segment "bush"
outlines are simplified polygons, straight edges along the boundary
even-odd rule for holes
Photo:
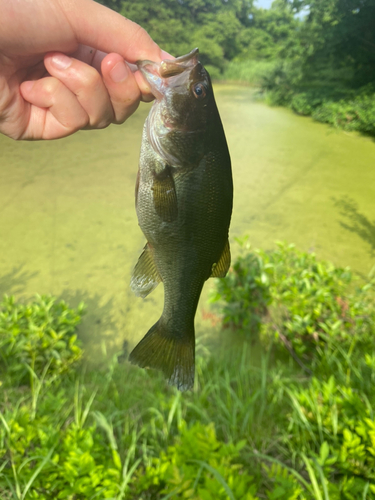
[[[262,75],[261,83],[261,87],[265,95],[266,102],[271,105],[280,105],[287,106],[290,102],[295,91],[295,87],[298,83],[300,79],[301,68],[299,66],[295,61],[288,60],[276,61],[275,64],[269,66],[269,70]]]
[[[217,75],[216,78],[220,80],[229,80],[241,83],[257,86],[261,85],[261,83],[277,64],[277,61],[251,60],[233,60],[227,64],[224,71],[221,75]]]
[[[217,282],[217,292],[211,296],[211,302],[221,301],[222,307],[224,314],[223,320],[224,325],[238,328],[253,332],[259,331],[262,322],[272,301],[272,294],[270,286],[270,280],[274,271],[272,263],[264,259],[260,251],[244,253],[236,260],[226,278]],[[245,240],[241,243],[245,244]]]
[[[83,303],[76,309],[69,308],[64,301],[57,302],[52,296],[37,296],[33,302],[28,304],[16,303],[14,297],[5,296],[0,306],[0,373],[2,377],[13,385],[31,383],[35,375],[39,378],[48,374],[49,378],[55,377],[67,370],[69,366],[81,358],[82,351],[77,340],[76,329],[81,320],[84,310]]]
[[[234,263],[231,272],[222,280],[218,281],[216,294],[213,301],[221,300],[224,313],[223,322],[252,334],[259,332],[263,341],[267,346],[274,341],[309,364],[320,363],[325,355],[325,348],[336,349],[338,345],[342,349],[358,347],[367,350],[374,349],[375,327],[375,299],[373,282],[366,283],[353,291],[353,276],[349,268],[337,268],[328,262],[319,262],[314,254],[297,251],[293,245],[278,244],[277,250],[267,252],[260,250],[244,252]]]
[[[315,109],[322,104],[323,100],[322,96],[318,92],[302,92],[293,94],[290,101],[290,106],[292,110],[301,115],[309,116],[309,115],[313,114]]]
[[[0,440],[5,446],[0,452],[0,461],[2,465],[0,473],[0,496],[7,491],[15,493],[14,498],[24,498],[28,500],[72,499],[83,500],[98,498],[112,498],[120,491],[121,479],[121,462],[117,455],[113,455],[102,434],[98,432],[96,424],[85,425],[85,420],[78,421],[72,420],[62,427],[61,417],[57,418],[56,412],[40,411],[35,416],[26,404],[6,416],[6,427],[0,427]],[[59,398],[54,398],[54,404],[60,406],[64,399],[60,390]],[[17,490],[23,493],[18,495]]]
[[[272,105],[280,105],[288,107],[299,114],[309,116],[318,121],[329,124],[335,127],[350,131],[356,131],[375,136],[375,92],[374,85],[370,84],[355,90],[338,86],[332,86],[328,87],[321,83],[315,87],[307,82],[303,83],[298,76],[298,71],[292,62],[284,61],[269,66],[270,70],[262,75],[260,82],[267,104]]]
[[[360,93],[357,96],[350,98],[340,100],[335,102],[330,100],[324,102],[312,112],[312,116],[315,120],[331,124],[336,127],[342,128],[349,131],[357,131],[366,133],[371,135],[375,135],[375,93]]]
[[[243,466],[239,464],[239,452],[246,442],[240,442],[235,445],[223,443],[217,440],[213,424],[205,426],[198,422],[188,428],[185,422],[182,422],[179,435],[173,446],[168,447],[167,452],[162,452],[160,457],[152,459],[152,465],[148,466],[144,472],[138,474],[138,479],[135,483],[139,496],[141,492],[147,498],[147,491],[152,492],[151,498],[155,499],[165,495],[170,495],[176,498],[184,498],[194,500],[228,500],[230,494],[235,498],[246,500],[255,500],[256,487],[251,476],[246,473]]]

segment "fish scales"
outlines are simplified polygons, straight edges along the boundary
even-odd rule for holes
[[[194,381],[194,355],[195,347],[194,318],[204,282],[211,276],[225,276],[230,264],[228,234],[232,208],[233,189],[230,158],[224,133],[208,74],[198,60],[196,50],[173,61],[166,61],[160,65],[147,61],[138,64],[156,96],[156,100],[146,120],[143,131],[138,178],[136,188],[136,208],[139,224],[147,240],[147,244],[134,270],[131,285],[134,292],[144,298],[162,281],[164,286],[164,307],[161,317],[130,354],[130,361],[142,367],[148,367],[162,370],[170,383],[182,390],[192,388]]]

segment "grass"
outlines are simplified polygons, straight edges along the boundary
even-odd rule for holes
[[[312,350],[316,362],[306,359],[313,374],[309,375],[276,338],[263,345],[245,327],[223,329],[219,343],[198,338],[196,380],[193,392],[181,393],[166,384],[161,374],[134,367],[114,356],[109,366],[93,371],[77,360],[56,377],[56,366],[47,362],[44,369],[28,378],[8,380],[3,371],[0,379],[3,383],[0,399],[0,498],[7,500],[50,499],[86,500],[100,498],[150,500],[185,498],[193,500],[277,500],[350,500],[375,498],[375,396],[373,383],[375,379],[375,344],[366,337],[366,352],[361,345],[358,331],[350,341],[329,344],[329,339]],[[257,251],[259,269],[270,269],[270,262],[277,263],[275,274],[284,283],[284,264],[288,266],[290,279],[298,290],[298,271],[291,272],[291,267],[303,264],[307,272],[316,272],[322,281],[321,285],[314,284],[314,274],[310,275],[310,296],[299,292],[284,302],[299,311],[298,297],[310,298],[324,286],[339,290],[348,301],[343,283],[335,286],[335,280],[342,280],[342,270],[315,261],[289,247],[279,247],[275,254],[270,253],[268,265],[261,261],[267,256]],[[251,263],[250,283],[258,281],[254,258],[246,255],[236,260],[233,273],[244,269],[244,263]],[[358,295],[347,311],[362,310],[372,298],[372,288],[367,286],[365,295]],[[270,294],[257,295],[267,298],[266,316],[274,305],[269,297],[282,296],[279,286],[269,275]],[[46,316],[39,304],[34,303],[33,323]],[[55,309],[78,322],[77,313],[64,307]],[[375,326],[369,322],[361,326],[363,335]],[[259,305],[253,302],[248,307],[259,310]],[[227,296],[227,314],[232,299]],[[63,347],[67,362],[70,353]],[[306,276],[302,276],[304,285],[308,285]],[[7,367],[13,360],[7,356]],[[71,328],[68,334],[75,339]]]
[[[55,398],[50,396],[51,386],[40,391],[34,414],[33,409],[33,394],[19,397],[14,406],[6,402],[7,397],[15,398],[17,393],[2,392],[2,449],[10,447],[5,453],[5,462],[0,477],[0,491],[4,495],[6,491],[10,498],[35,498],[27,495],[30,490],[37,492],[46,481],[42,474],[50,469],[51,459],[57,448],[61,449],[68,429],[82,430],[96,427],[91,433],[92,439],[107,448],[107,464],[121,471],[121,480],[116,480],[119,489],[116,498],[122,498],[137,469],[150,465],[155,457],[172,445],[184,421],[191,426],[198,422],[205,426],[214,421],[218,439],[223,442],[237,442],[245,438],[248,449],[256,449],[265,454],[273,449],[273,426],[264,425],[267,420],[271,423],[271,413],[282,400],[274,401],[271,409],[267,404],[269,387],[272,375],[267,366],[266,356],[260,369],[253,369],[250,364],[251,356],[246,342],[242,354],[237,348],[225,359],[218,360],[198,358],[197,380],[194,393],[182,394],[164,385],[164,380],[156,373],[151,374],[113,361],[111,374],[78,371],[65,380],[53,383],[53,391],[58,394]],[[22,439],[11,426],[17,422],[20,426],[27,411],[30,425],[40,425],[40,432],[47,432],[45,424],[41,422],[46,415],[53,422],[55,442],[32,455],[29,446],[41,447],[40,441],[26,425],[20,434],[30,433],[24,448],[20,448]],[[75,453],[78,445],[72,442],[70,453]],[[241,355],[239,366],[235,361]],[[21,454],[26,454],[26,459],[21,459]],[[27,467],[32,461],[33,467]],[[77,480],[74,487],[78,488]]]
[[[6,431],[2,438],[4,444],[11,443],[13,454],[26,453],[28,458],[19,461],[10,455],[0,477],[3,491],[13,492],[8,498],[53,498],[53,496],[27,496],[29,491],[38,492],[45,481],[43,473],[50,469],[51,459],[56,449],[62,449],[67,430],[72,427],[77,430],[92,429],[89,434],[100,449],[106,449],[105,457],[95,458],[96,469],[103,464],[121,473],[111,479],[116,484],[117,498],[123,498],[126,491],[137,483],[136,472],[152,466],[153,461],[178,438],[183,421],[192,426],[198,422],[204,426],[214,423],[218,440],[227,443],[245,442],[239,461],[245,470],[253,475],[258,492],[272,491],[273,481],[264,472],[263,465],[275,463],[281,467],[279,475],[285,470],[297,480],[308,498],[319,498],[317,492],[326,488],[321,469],[314,467],[314,453],[331,433],[331,425],[323,424],[320,408],[312,397],[308,399],[313,417],[318,424],[314,427],[298,397],[298,388],[307,384],[306,378],[295,370],[281,365],[269,366],[269,354],[264,354],[260,368],[252,368],[248,344],[245,340],[242,352],[238,347],[225,357],[212,359],[199,358],[195,391],[191,394],[180,394],[172,388],[166,388],[160,376],[117,364],[115,360],[112,375],[105,381],[105,373],[77,373],[54,389],[59,391],[58,401],[50,407],[46,390],[41,395],[35,416],[30,410],[30,422],[40,423],[49,406],[48,417],[55,422],[55,443],[35,454],[30,454],[32,442],[38,446],[38,438],[33,438],[25,449],[19,450],[17,444],[21,438],[13,437],[7,422],[18,422],[23,419],[24,408],[31,410],[32,403],[25,396],[18,400],[13,410],[1,418]],[[94,469],[81,472],[72,482],[72,491],[79,490],[79,480]],[[69,454],[74,454],[81,444],[71,441]],[[104,481],[95,493],[104,494],[107,490]],[[289,433],[293,433],[293,446],[285,444]],[[89,451],[94,456],[94,445]],[[64,484],[64,477],[58,479]],[[11,466],[13,477],[9,474]]]

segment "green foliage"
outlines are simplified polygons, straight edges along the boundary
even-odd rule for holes
[[[267,496],[268,500],[304,500],[308,497],[305,496],[303,487],[298,483],[293,475],[289,473],[287,469],[278,463],[273,463],[270,467],[265,464],[264,463],[263,468],[268,478],[273,485],[272,489],[267,491]]]
[[[223,300],[224,323],[251,332],[261,332],[261,337],[266,344],[270,344],[274,340],[307,362],[320,364],[327,355],[327,350],[334,351],[338,345],[342,348],[370,349],[374,347],[375,321],[373,282],[369,282],[353,291],[351,286],[353,277],[349,268],[336,268],[332,264],[318,261],[315,254],[297,251],[293,245],[279,244],[276,250],[267,252],[261,250],[247,251],[237,259],[233,265],[233,271],[217,284],[217,293],[213,300]]]
[[[274,65],[270,67],[269,71],[262,76],[260,84],[265,94],[266,102],[271,105],[288,105],[293,95],[293,89],[296,84],[301,79],[301,69],[297,61],[288,60],[278,60]]]
[[[14,315],[2,328],[4,338],[18,330],[17,340],[7,361],[8,376],[0,391],[0,498],[7,500],[94,499],[165,500],[169,498],[240,500],[340,500],[375,499],[375,380],[374,299],[372,282],[355,288],[351,272],[320,261],[312,254],[297,251],[292,245],[279,244],[275,251],[252,251],[244,238],[241,253],[227,279],[219,282],[220,293],[214,298],[222,300],[226,321],[233,327],[223,331],[216,347],[199,337],[197,348],[196,386],[194,391],[182,394],[167,385],[161,375],[118,363],[117,357],[103,370],[82,370],[79,364],[67,363],[63,371],[57,364],[52,378],[47,376],[54,357],[49,350],[43,351],[45,367],[37,364],[30,386],[25,386],[18,370],[12,369],[25,354],[22,339],[30,334],[25,326],[25,313]],[[76,312],[44,297],[22,307],[13,302],[9,307],[12,311],[36,310],[38,318],[47,315],[39,301],[44,303],[55,331],[64,311],[68,311],[71,336]],[[242,332],[258,332],[262,341],[285,350],[265,349]],[[290,363],[284,352],[291,353],[299,364]],[[40,342],[33,342],[33,349],[39,353]],[[27,355],[38,359],[31,349]]]
[[[268,103],[288,106],[299,114],[310,115],[315,119],[348,130],[354,130],[374,135],[375,101],[373,83],[375,76],[373,53],[375,42],[373,26],[375,22],[375,0],[351,0],[347,1],[337,0],[294,0],[289,4],[298,9],[308,6],[309,12],[306,18],[295,32],[295,42],[287,49],[284,61],[280,61],[281,70],[275,72],[261,82]]]
[[[246,442],[240,442],[235,445],[218,442],[213,424],[205,426],[197,422],[189,429],[184,421],[179,430],[180,433],[173,446],[168,447],[167,453],[162,452],[160,457],[152,459],[152,464],[139,474],[139,478],[136,483],[139,494],[143,493],[147,495],[147,490],[152,490],[154,499],[157,493],[163,495],[169,494],[175,497],[196,500],[224,500],[236,498],[247,500],[255,500],[256,487],[253,482],[253,478],[246,473],[243,466],[237,463],[239,459],[239,452]]]
[[[341,128],[348,131],[356,131],[371,135],[375,135],[375,95],[373,85],[368,85],[355,91],[325,88],[312,89],[304,91],[294,85],[291,72],[287,70],[279,71],[275,70],[259,77],[264,91],[267,103],[273,105],[282,105],[290,107],[296,113],[307,116],[312,116],[315,120],[329,124],[337,128]],[[285,68],[285,63],[281,63],[281,67]]]
[[[112,454],[102,434],[97,432],[96,425],[84,426],[72,420],[62,427],[62,419],[58,419],[56,413],[51,413],[42,408],[34,418],[28,404],[23,404],[15,411],[5,416],[5,426],[0,429],[0,442],[4,445],[0,451],[0,460],[4,466],[0,475],[0,496],[3,487],[9,487],[19,493],[17,498],[48,500],[52,498],[61,499],[73,498],[85,500],[89,498],[112,498],[118,493],[121,482],[121,462]],[[61,393],[52,403],[60,408],[63,398]]]
[[[294,491],[286,468],[282,468],[281,478],[275,479],[275,489],[268,496],[280,493],[280,498],[292,498],[307,497],[352,500],[359,498],[375,499],[375,423],[374,419],[375,397],[374,387],[375,375],[375,323],[374,306],[375,298],[372,280],[356,288],[349,268],[342,269],[325,262],[318,261],[315,255],[298,251],[291,245],[279,244],[276,250],[266,252],[259,250],[252,251],[244,238],[239,241],[242,246],[242,254],[237,258],[229,275],[217,284],[217,293],[214,299],[223,301],[224,323],[253,335],[258,332],[266,345],[280,346],[292,355],[303,371],[314,375],[307,384],[289,384],[282,387],[289,401],[287,432],[283,435],[283,444],[288,450],[285,456],[295,456],[297,461],[302,459],[311,482],[311,489],[305,490],[299,486]],[[274,461],[273,469],[267,468],[268,481],[278,468]],[[262,309],[262,318],[258,317]]]
[[[226,61],[231,59],[241,52],[242,48],[241,39],[241,33],[245,30],[248,23],[250,11],[253,9],[251,0],[230,0],[225,2],[218,0],[192,0],[181,2],[158,0],[154,2],[136,2],[129,0],[123,0],[121,4],[120,12],[128,18],[138,23],[148,31],[158,44],[173,55],[184,55],[197,45],[200,49],[200,58],[205,65],[209,65],[221,71]]]
[[[269,10],[257,8],[252,0],[191,0],[180,2],[169,0],[158,0],[151,2],[128,0],[98,0],[102,3],[117,11],[146,29],[162,48],[175,55],[181,55],[188,52],[195,46],[199,46],[202,62],[222,72],[226,62],[234,59],[243,60],[255,60],[285,58],[287,54],[295,53],[295,31],[299,29],[301,22],[295,18],[293,8],[284,0],[276,0]]]
[[[232,269],[228,274],[226,278],[217,282],[217,294],[212,296],[212,302],[220,300],[224,301],[223,309],[224,313],[223,321],[225,325],[238,327],[239,328],[254,331],[259,331],[263,318],[272,299],[270,287],[270,278],[273,272],[273,264],[265,260],[260,252],[242,254],[234,263]]]
[[[68,307],[64,301],[57,303],[53,297],[45,296],[37,296],[33,302],[28,304],[16,303],[14,297],[5,296],[0,306],[0,372],[5,380],[10,377],[13,383],[26,383],[34,377],[45,376],[48,371],[48,378],[56,377],[66,370],[73,363],[80,359],[82,355],[82,351],[77,340],[76,328],[80,321],[85,308],[81,303],[76,310]]]
[[[323,99],[319,93],[312,91],[306,92],[295,93],[291,95],[290,102],[290,106],[292,110],[301,115],[309,116],[323,103]]]
[[[320,106],[312,109],[310,114],[318,121],[325,122],[337,127],[352,131],[358,131],[372,135],[375,135],[375,94],[372,90],[373,86],[366,87],[354,97],[335,101],[326,101]]]
[[[305,450],[315,450],[313,466],[317,470],[321,467],[328,482],[328,489],[331,499],[342,498],[353,500],[357,498],[361,498],[366,488],[368,500],[375,498],[375,425],[373,408],[365,395],[357,392],[350,387],[338,385],[333,374],[326,383],[314,378],[308,388],[301,389],[296,387],[290,391],[293,409],[289,417],[289,429],[291,438],[287,444],[290,449],[301,448]]]
[[[375,38],[373,27],[375,16],[375,0],[301,0],[297,1],[300,7],[309,6],[309,13],[301,34],[301,39],[303,43],[302,53],[304,60],[305,72],[306,76],[314,74],[324,66],[330,66],[330,74],[333,82],[335,71],[345,69],[351,83],[356,87],[366,84],[374,80],[373,49]]]
[[[228,81],[233,81],[241,83],[245,83],[250,85],[259,86],[262,81],[266,78],[268,74],[272,72],[274,67],[278,64],[277,61],[271,60],[243,60],[235,59],[229,62],[226,66],[223,73],[216,76],[217,79]]]
[[[298,40],[296,41],[296,34],[301,26],[301,21],[294,16],[294,12],[290,5],[282,0],[275,0],[270,9],[253,9],[251,22],[248,28],[241,33],[242,50],[239,56],[240,59],[261,60],[281,60],[294,54],[298,45]]]

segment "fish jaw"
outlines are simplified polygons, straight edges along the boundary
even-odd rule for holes
[[[147,60],[137,62],[138,68],[150,86],[155,98],[158,100],[162,99],[168,87],[173,85],[177,80],[170,79],[187,71],[191,71],[198,63],[198,55],[199,51],[196,47],[188,54],[172,60],[168,59],[163,60],[160,64]]]
[[[160,112],[160,116],[165,125],[170,128],[180,128],[189,101],[193,100],[191,87],[195,80],[205,79],[209,80],[207,73],[198,60],[198,49],[195,49],[188,54],[172,60],[164,60],[159,64],[148,60],[138,62],[137,64],[140,71],[149,85],[156,99],[152,108],[159,108]],[[181,104],[185,109],[181,111]]]
[[[152,61],[146,60],[137,62],[138,68],[145,79],[149,85],[153,94],[157,100],[161,100],[165,92],[165,81],[161,76],[159,72],[160,65]]]
[[[199,49],[195,48],[189,53],[185,55],[179,57],[173,60],[168,59],[164,60],[160,63],[160,75],[164,78],[169,78],[177,75],[187,70],[190,71],[198,64],[198,57]]]

